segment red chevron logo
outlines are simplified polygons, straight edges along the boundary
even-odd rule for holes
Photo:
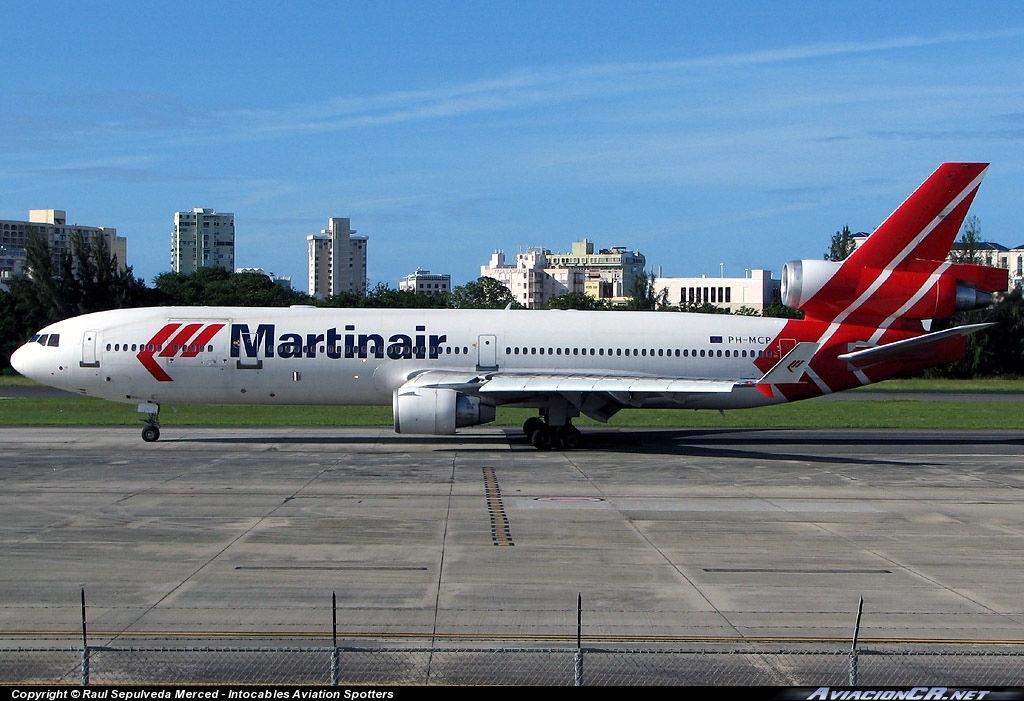
[[[152,376],[159,382],[172,382],[173,378],[162,367],[155,356],[169,358],[180,354],[184,358],[195,358],[205,345],[223,328],[225,324],[211,324],[193,323],[183,325],[179,323],[168,323],[159,330],[143,347],[136,357]]]

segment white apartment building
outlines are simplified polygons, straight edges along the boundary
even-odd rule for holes
[[[217,267],[233,270],[235,257],[235,236],[234,215],[230,213],[218,213],[213,209],[195,208],[189,212],[179,211],[174,214],[174,228],[171,235],[171,266],[173,271],[182,274],[191,274],[200,268]]]
[[[34,209],[29,211],[28,221],[0,220],[0,285],[5,285],[8,279],[23,272],[26,249],[30,232],[34,231],[46,238],[55,265],[65,253],[70,252],[70,240],[76,233],[81,234],[85,242],[91,246],[101,238],[105,241],[112,256],[116,257],[120,271],[127,268],[127,238],[117,235],[116,228],[83,226],[76,224],[68,225],[66,211],[51,209]]]
[[[507,263],[502,250],[492,254],[489,264],[481,267],[480,275],[498,280],[512,292],[518,302],[531,309],[544,307],[551,298],[570,293],[586,293],[596,298],[616,302],[623,302],[631,295],[634,278],[644,270],[645,259],[642,254],[619,247],[601,250],[595,254],[593,243],[585,240],[572,243],[572,252],[567,254],[552,254],[548,249],[536,247],[517,254],[514,265]]]
[[[368,236],[358,236],[350,226],[350,219],[330,217],[326,228],[321,233],[307,236],[308,250],[308,293],[312,296],[321,299],[345,292],[365,295],[367,291],[367,252]]]
[[[668,304],[674,306],[700,306],[707,303],[729,310],[734,313],[745,307],[759,312],[774,302],[781,301],[781,280],[773,279],[771,270],[751,269],[748,276],[741,278],[712,277],[704,276],[692,278],[670,277],[659,277],[654,280],[655,293],[667,292],[666,297]]]
[[[402,278],[399,283],[399,291],[411,291],[429,295],[451,292],[451,276],[446,274],[431,274],[430,271],[417,268],[416,271]]]

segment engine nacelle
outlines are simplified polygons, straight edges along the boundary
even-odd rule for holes
[[[397,433],[440,435],[455,435],[456,428],[481,424],[493,421],[496,415],[495,407],[482,403],[479,398],[468,396],[451,389],[417,387],[413,386],[396,389],[393,396],[394,427]]]
[[[783,268],[781,284],[781,295],[783,304],[793,309],[802,309],[826,283],[832,280],[843,263],[824,260],[800,260],[786,263]]]
[[[786,263],[783,269],[781,288],[783,305],[803,310],[811,318],[831,320],[844,313],[847,321],[858,319],[883,319],[893,316],[910,320],[941,319],[949,317],[955,312],[985,307],[991,303],[992,297],[988,291],[979,290],[974,283],[974,277],[991,289],[998,289],[998,279],[994,283],[986,278],[1006,277],[1005,271],[992,269],[996,275],[975,270],[985,266],[950,265],[941,273],[936,272],[937,263],[926,261],[910,261],[905,269],[884,271],[870,268],[849,268],[838,274],[843,263],[823,260],[803,260]]]

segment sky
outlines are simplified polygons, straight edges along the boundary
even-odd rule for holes
[[[980,161],[992,164],[973,207],[983,239],[1014,247],[1024,243],[1024,13],[1016,2],[701,2],[511,2],[505,1],[151,2],[41,0],[0,4],[0,219],[26,220],[30,209],[66,209],[69,223],[116,228],[128,241],[128,264],[146,281],[169,269],[173,212],[202,207],[235,214],[237,266],[262,267],[307,290],[306,237],[325,229],[329,217],[348,217],[358,234],[368,236],[368,283],[394,286],[415,268],[450,274],[455,286],[474,280],[495,250],[513,256],[533,246],[566,253],[577,240],[641,251],[650,270],[662,276],[736,276],[759,267],[779,275],[786,260],[823,257],[836,230],[872,231],[943,161]]]

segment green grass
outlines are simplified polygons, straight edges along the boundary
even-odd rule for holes
[[[726,412],[724,417],[713,411],[673,410],[624,410],[614,416],[608,425],[638,427],[827,428],[907,428],[1024,429],[1024,403],[993,401],[917,401],[902,399],[895,393],[892,400],[807,401],[770,407]],[[163,426],[392,426],[391,407],[309,406],[166,406],[160,415]],[[71,398],[0,399],[0,426],[34,425],[137,426],[142,418],[134,404],[120,404],[94,398]],[[1024,378],[968,380],[891,380],[858,390],[909,391],[1024,391]],[[490,425],[518,426],[536,411],[523,409],[499,409],[497,421]],[[0,376],[0,386],[37,384],[19,375]],[[583,416],[574,422],[580,427],[601,425]]]
[[[823,428],[903,428],[1024,429],[1024,403],[1006,402],[917,401],[894,399],[886,401],[808,401],[769,407],[726,412],[724,417],[713,411],[673,410],[624,410],[611,419],[610,426],[651,427]],[[162,426],[388,426],[392,424],[391,407],[303,406],[165,406],[161,414]],[[41,399],[7,399],[0,402],[0,425],[139,426],[141,416],[134,406],[89,398]],[[524,409],[499,409],[496,425],[517,426],[537,412]],[[582,416],[575,423],[582,427],[600,425]]]

